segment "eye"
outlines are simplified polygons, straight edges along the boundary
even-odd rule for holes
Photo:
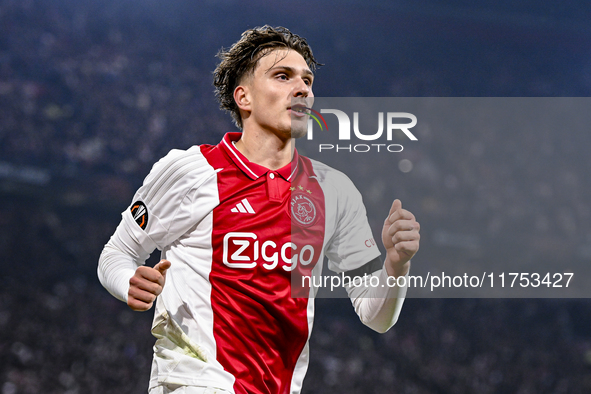
[[[281,73],[277,75],[277,78],[281,80],[287,80],[288,78],[286,74],[282,73]]]

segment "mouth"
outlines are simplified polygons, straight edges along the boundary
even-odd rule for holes
[[[309,112],[307,107],[303,105],[294,105],[288,108],[292,115],[296,116],[301,117],[305,116],[309,114]]]

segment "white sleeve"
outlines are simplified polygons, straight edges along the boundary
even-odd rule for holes
[[[380,333],[384,333],[390,329],[397,321],[407,292],[407,280],[404,281],[405,287],[398,287],[395,281],[388,277],[387,271],[383,268],[370,275],[378,278],[377,286],[354,286],[353,282],[346,284],[345,287],[357,314],[362,322],[367,326]]]
[[[161,250],[172,243],[203,218],[209,207],[201,207],[194,203],[209,191],[200,191],[199,186],[216,173],[201,153],[198,146],[185,151],[174,150],[158,162],[154,166],[142,185],[135,194],[132,205],[122,213],[122,220],[114,234],[105,246],[99,259],[98,270],[99,280],[108,291],[117,298],[126,302],[129,288],[129,280],[134,274],[137,267],[144,264],[149,255],[157,248]],[[135,219],[131,209],[141,207],[142,211],[136,211]]]
[[[353,282],[344,285],[357,313],[363,323],[378,332],[385,332],[396,323],[406,295],[406,287],[388,286],[388,276],[379,257],[380,254],[367,219],[366,211],[361,194],[350,179],[344,174],[321,163],[313,161],[315,171],[325,194],[326,204],[326,231],[332,235],[325,248],[325,253],[328,259],[328,266],[330,270],[353,277],[367,275],[376,277],[379,282],[378,286],[353,286]]]
[[[339,273],[356,269],[379,256],[380,254],[367,219],[366,209],[361,194],[350,179],[344,174],[335,170],[327,171],[321,184],[325,193],[326,207],[326,231],[332,235],[325,248],[325,254],[328,259],[328,266],[330,270]]]
[[[101,283],[111,294],[120,300],[126,302],[129,288],[129,280],[134,274],[137,267],[144,264],[146,259],[156,247],[145,239],[142,247],[142,242],[134,235],[134,227],[138,226],[127,210],[122,214],[123,218],[117,229],[104,248],[99,259],[98,271],[98,276]]]

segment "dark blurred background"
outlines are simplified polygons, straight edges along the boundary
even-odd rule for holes
[[[282,25],[307,38],[320,62],[327,64],[318,71],[314,89],[317,96],[589,96],[591,92],[591,4],[581,1],[372,1],[313,2],[148,0],[0,0],[0,343],[0,393],[146,393],[154,339],[149,332],[152,313],[134,313],[106,292],[95,277],[98,256],[152,164],[174,147],[184,149],[196,143],[217,143],[225,132],[234,129],[229,117],[217,109],[211,83],[217,49],[230,46],[245,29],[265,24]],[[361,325],[348,300],[319,299],[304,393],[591,393],[591,305],[588,300],[517,299],[407,299],[398,325],[382,336]],[[370,188],[366,197],[372,207],[388,206],[392,196],[401,198],[422,224],[422,246],[414,264],[442,260],[486,266],[507,255],[528,259],[591,260],[591,187],[589,181],[591,137],[587,134],[507,135],[498,130],[466,145],[449,135],[428,134],[422,147],[405,153],[417,171],[398,170],[398,157],[392,168],[392,187]],[[466,234],[447,224],[460,222],[470,231]],[[383,220],[370,209],[372,225]]]

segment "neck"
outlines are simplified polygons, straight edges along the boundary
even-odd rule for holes
[[[276,170],[285,166],[291,162],[293,156],[295,145],[294,140],[291,138],[284,140],[272,133],[249,131],[245,129],[239,141],[235,143],[236,148],[250,161],[257,164],[272,170]]]

